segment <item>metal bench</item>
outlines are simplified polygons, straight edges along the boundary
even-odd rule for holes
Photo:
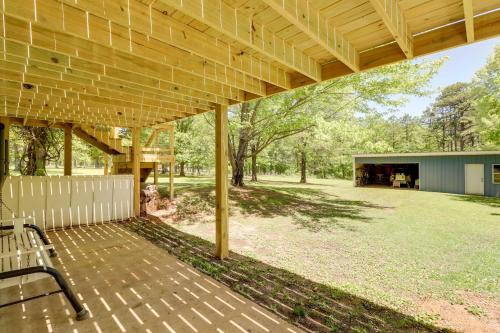
[[[45,235],[40,228],[32,224],[26,223],[29,217],[24,217],[5,220],[0,220],[0,289],[6,288],[12,286],[29,283],[34,281],[52,276],[59,285],[60,290],[54,291],[20,300],[0,305],[2,307],[15,304],[60,292],[63,292],[71,304],[75,311],[77,320],[82,320],[88,318],[88,312],[80,303],[63,277],[53,265],[50,258],[57,256],[54,246],[50,243]]]

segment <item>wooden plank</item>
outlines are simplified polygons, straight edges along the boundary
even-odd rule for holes
[[[199,81],[212,80],[221,84],[226,85],[262,96],[265,92],[264,81],[228,67],[222,70],[222,66],[199,56],[181,50],[156,38],[151,38],[150,24],[138,24],[132,21],[130,26],[128,21],[120,23],[113,22],[109,18],[96,15],[91,12],[85,12],[78,3],[70,2],[61,5],[57,0],[47,0],[39,4],[40,8],[57,4],[53,12],[42,13],[38,10],[36,18],[29,12],[21,13],[11,6],[7,6],[6,17],[15,16],[30,22],[34,37],[41,33],[46,35],[46,41],[50,38],[55,39],[53,45],[61,49],[70,50],[76,46],[82,52],[88,53],[85,44],[97,44],[101,47],[108,47],[112,50],[106,58],[111,61],[120,61],[132,58],[138,61],[147,60],[148,65],[143,66],[143,70],[149,70],[150,66],[154,64],[168,67],[179,75],[189,76],[196,75]],[[127,7],[135,17],[139,16],[143,20],[150,20],[149,7],[142,5]],[[33,0],[14,0],[21,5],[33,5]],[[80,31],[73,29],[74,25],[85,24],[85,29]],[[56,25],[47,24],[48,21],[59,21]],[[44,34],[44,30],[51,30],[52,35]],[[97,46],[88,50],[100,51]],[[139,12],[141,8],[147,8],[146,12]],[[136,28],[140,31],[131,31],[132,27]],[[52,45],[46,42],[46,46]],[[5,0],[9,2],[13,0]]]
[[[359,72],[359,53],[355,48],[344,36],[339,30],[331,26],[326,18],[321,15],[320,11],[314,7],[313,1],[307,0],[286,1],[278,0],[263,0],[266,4],[286,19],[316,43],[338,59],[355,72]]]
[[[223,106],[218,106],[215,111],[216,161],[216,246],[216,256],[221,259],[227,258],[229,254],[228,233],[228,173],[228,144],[227,140],[228,134],[228,116],[227,107]]]
[[[134,178],[134,186],[133,190],[134,194],[133,196],[134,200],[133,202],[134,212],[134,216],[140,216],[140,161],[141,157],[140,136],[141,127],[132,127],[132,151],[133,149],[132,158],[132,171]]]
[[[153,167],[154,179],[154,185],[158,186],[158,164],[159,163],[155,162]]]
[[[465,26],[462,21],[457,23],[445,26],[439,29],[436,29],[423,34],[416,35],[414,41],[414,56],[419,57],[437,52],[467,44]],[[393,43],[384,46],[360,53],[360,58],[361,70],[366,70],[389,64],[398,62],[407,59],[398,46]],[[475,30],[475,42],[495,37],[500,35],[500,11],[496,11],[491,13],[479,16],[474,20]]]
[[[244,91],[212,80],[202,76],[196,76],[189,72],[176,70],[170,64],[162,64],[117,50],[109,46],[100,45],[80,37],[68,36],[62,36],[56,32],[48,30],[42,25],[4,14],[5,36],[8,40],[16,40],[15,45],[5,44],[6,52],[10,54],[64,67],[80,66],[76,69],[82,71],[90,71],[98,75],[100,82],[106,75],[116,80],[129,81],[154,88],[165,88],[172,92],[180,93],[184,90],[190,91],[187,95],[197,96],[191,91],[196,90],[199,97],[209,94],[217,96],[221,99],[229,99],[239,101],[243,101],[245,97]],[[265,93],[265,86],[261,86],[261,95]],[[159,54],[155,56],[161,56],[161,49]]]
[[[262,25],[254,21],[244,13],[238,9],[230,6],[224,1],[203,0],[197,1],[165,0],[158,1],[172,7],[186,15],[193,18],[219,32],[252,49],[272,60],[277,62],[310,78],[317,82],[321,80],[321,68],[319,63],[304,52],[280,37]]]
[[[466,31],[467,41],[468,43],[472,43],[475,39],[474,34],[474,18],[473,5],[472,0],[463,0],[464,14]]]
[[[413,58],[413,37],[405,18],[404,14],[397,0],[370,0],[370,2],[396,41],[407,58]]]
[[[103,159],[104,157],[104,164],[103,162],[104,166],[103,165],[104,169],[104,173],[102,174],[107,175],[108,175],[109,171],[108,172],[109,168],[108,164],[109,162],[109,155],[105,153],[104,154]]]
[[[72,174],[72,127],[71,125],[67,125],[64,129],[64,175],[67,176],[71,176]]]

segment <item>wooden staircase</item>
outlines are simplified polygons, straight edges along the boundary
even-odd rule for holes
[[[104,152],[112,156],[112,163],[111,174],[132,174],[132,169],[133,151],[131,146],[122,146],[122,139],[118,138],[114,129],[95,126],[82,125],[73,129],[73,134]],[[145,182],[153,170],[157,167],[158,163],[169,163],[174,164],[175,160],[173,149],[173,125],[164,125],[160,127],[154,128],[147,142],[145,147],[141,147],[140,166],[140,181]],[[153,143],[158,143],[159,132],[167,130],[170,131],[170,148],[152,147]]]

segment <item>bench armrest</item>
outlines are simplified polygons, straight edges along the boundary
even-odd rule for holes
[[[28,223],[26,222],[32,219],[31,215],[27,217],[19,217],[7,219],[4,219],[0,220],[0,226],[4,226],[8,227],[13,226],[14,232],[15,233],[19,234],[19,233],[23,232],[24,224]]]

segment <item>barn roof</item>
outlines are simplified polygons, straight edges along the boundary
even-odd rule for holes
[[[422,157],[445,156],[483,156],[496,155],[500,157],[500,151],[457,151],[455,152],[430,152],[408,153],[391,153],[369,154],[357,154],[353,155],[354,158],[387,157]]]

